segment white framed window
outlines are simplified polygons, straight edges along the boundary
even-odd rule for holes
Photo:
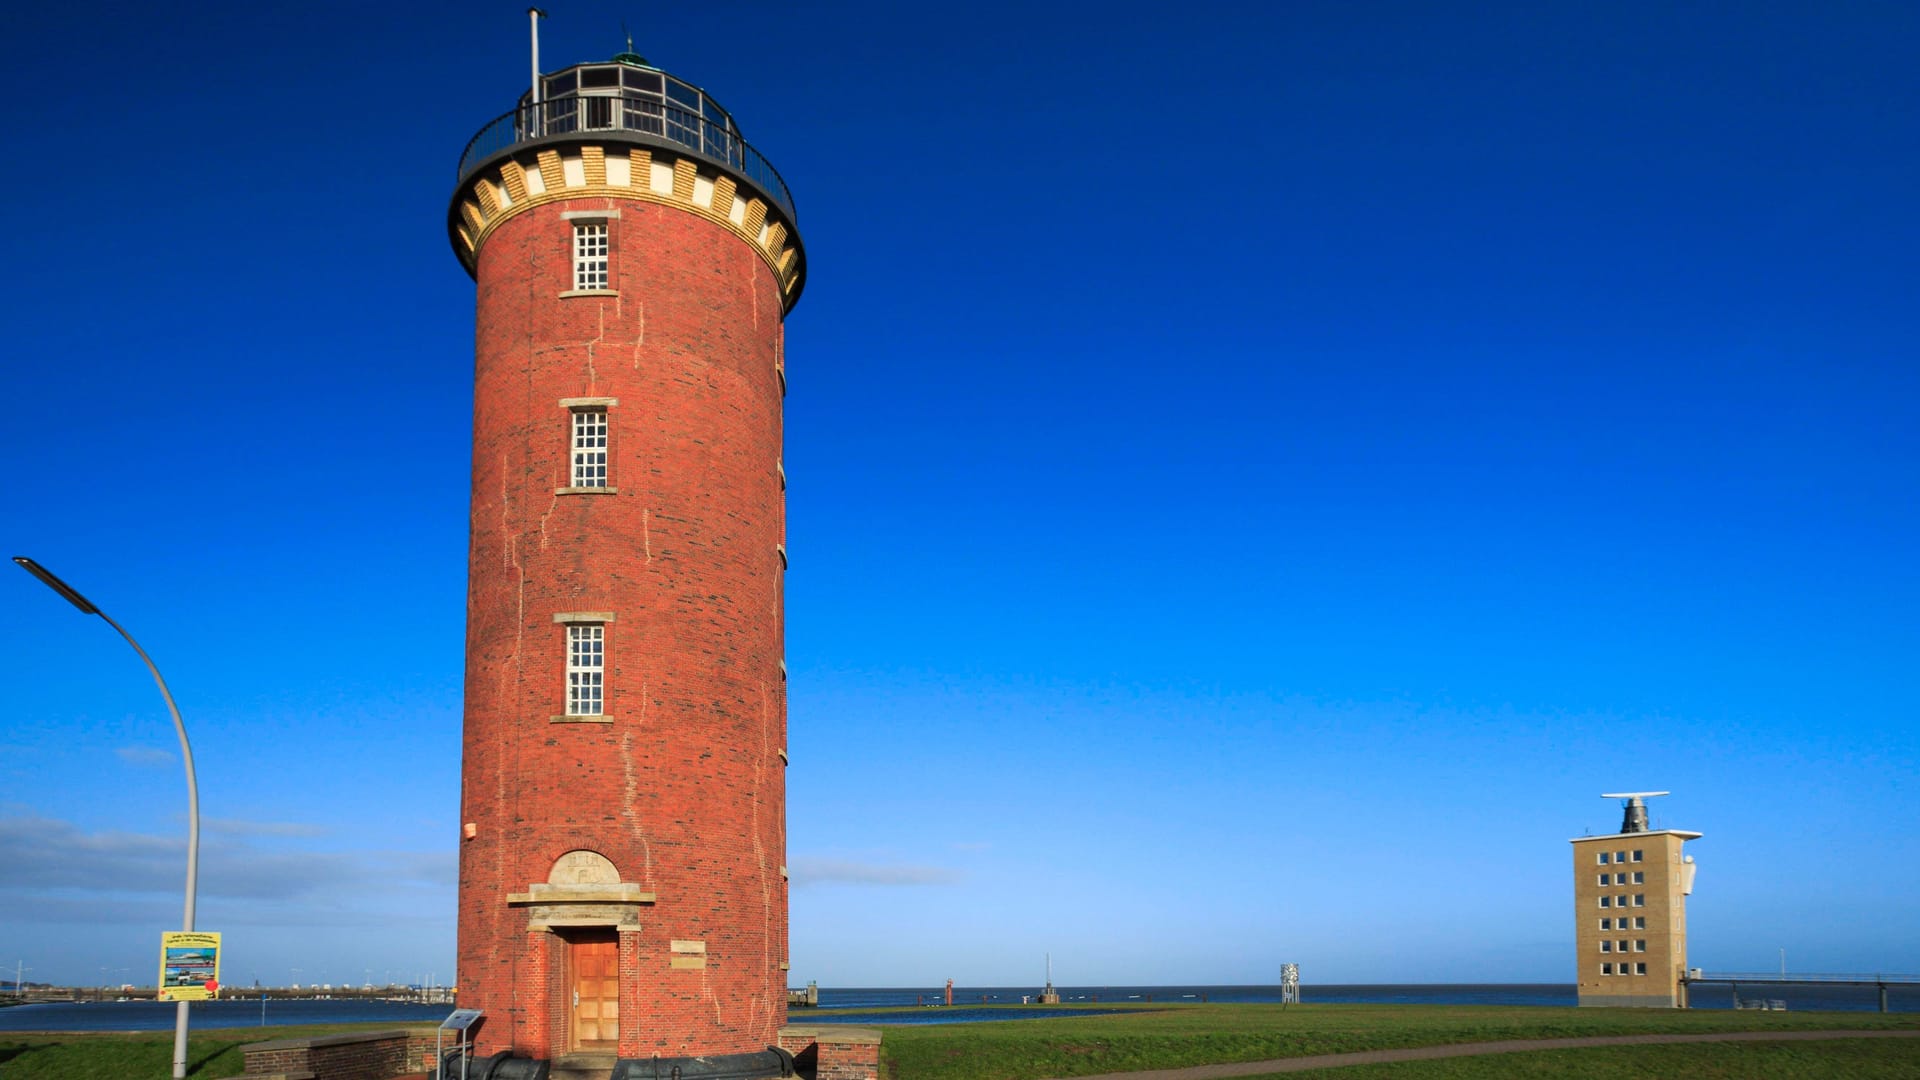
[[[1609,962],[1601,964],[1603,975],[1613,975],[1613,964]]]
[[[596,623],[567,625],[566,712],[567,716],[599,716],[604,714],[605,625]]]
[[[1646,919],[1643,917],[1634,917],[1634,924],[1633,929],[1645,929],[1646,925]]]
[[[1645,905],[1645,894],[1634,894],[1634,907],[1641,907]]]
[[[1643,849],[1634,849],[1632,852],[1632,861],[1637,863],[1643,861]]]
[[[1625,953],[1629,951],[1628,947],[1629,943],[1626,939],[1620,939],[1617,943],[1617,952]]]
[[[1646,939],[1636,939],[1634,943],[1634,952],[1642,952],[1642,953],[1646,951]]]
[[[1608,865],[1610,861],[1610,853],[1604,851],[1597,853],[1597,865]]]
[[[1611,918],[1601,918],[1599,921],[1599,928],[1604,931],[1612,929],[1612,922]]]
[[[603,488],[608,486],[608,412],[603,409],[577,409],[572,412],[571,433],[571,486],[575,488]]]
[[[1627,851],[1619,851],[1615,853],[1615,863],[1623,863],[1627,862]]]
[[[1632,883],[1637,885],[1644,884],[1644,872],[1635,871],[1632,875]]]
[[[1612,941],[1609,939],[1602,939],[1599,943],[1599,951],[1603,953],[1612,953]]]
[[[1605,909],[1611,907],[1611,898],[1605,895],[1598,897],[1598,907]]]
[[[1603,873],[1596,876],[1598,885],[1603,887],[1608,885],[1610,882],[1610,878],[1608,874]]]
[[[604,221],[575,221],[573,231],[573,289],[577,291],[605,291],[609,289],[609,224]]]
[[[1647,965],[1643,962],[1635,963],[1635,974],[1640,975],[1647,975]]]

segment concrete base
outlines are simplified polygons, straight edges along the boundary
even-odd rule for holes
[[[554,1056],[550,1064],[549,1080],[609,1080],[619,1060],[615,1053],[576,1052]]]
[[[1667,994],[1647,995],[1606,995],[1580,994],[1578,1001],[1580,1007],[1679,1008],[1681,1003],[1676,995]]]

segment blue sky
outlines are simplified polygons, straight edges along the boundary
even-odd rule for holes
[[[1910,5],[1306,4],[744,5],[714,10],[553,4],[541,37],[549,69],[616,52],[624,18],[643,54],[723,100],[793,188],[812,275],[788,331],[791,976],[832,986],[1035,983],[1049,951],[1062,984],[1273,982],[1289,960],[1311,981],[1572,981],[1571,837],[1618,826],[1603,790],[1667,788],[1655,825],[1700,830],[1691,962],[1726,969],[1920,971],[1920,722],[1919,456],[1920,16]],[[0,370],[0,538],[63,575],[136,633],[166,671],[192,732],[207,819],[199,926],[226,932],[229,983],[451,976],[473,298],[444,237],[445,203],[464,141],[517,98],[527,71],[522,7],[340,5],[44,6],[15,14],[2,296],[11,346]],[[146,672],[107,628],[10,570],[0,603],[0,967],[59,982],[152,981],[158,932],[178,926],[185,797],[170,726]]]

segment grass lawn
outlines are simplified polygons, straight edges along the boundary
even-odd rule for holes
[[[104,1080],[108,1078],[171,1077],[173,1031],[158,1032],[124,1033],[0,1033],[0,1080]],[[252,1043],[284,1038],[396,1029],[406,1024],[377,1023],[371,1024],[286,1026],[191,1030],[187,1056],[189,1077],[211,1079],[240,1076],[245,1070],[240,1047]]]
[[[1331,1069],[1299,1074],[1321,1080],[1477,1080],[1492,1076],[1517,1080],[1615,1080],[1622,1077],[1684,1077],[1688,1080],[1908,1080],[1920,1074],[1920,1042],[1907,1040],[1867,1040],[1790,1043],[1745,1043],[1633,1046],[1551,1051]]]
[[[887,1027],[881,1049],[882,1080],[1028,1080],[1376,1049],[1493,1040],[1649,1033],[1768,1030],[1920,1028],[1918,1014],[1655,1010],[1473,1006],[1208,1004],[1164,1007],[1145,1006],[1119,1014],[1005,1022]],[[803,1022],[831,1022],[831,1009],[795,1017]],[[1920,1053],[1920,1045],[1902,1043],[1909,1055]]]
[[[1210,1004],[1136,1007],[1124,1013],[947,1025],[886,1027],[882,1051],[882,1080],[1024,1080],[1373,1049],[1508,1039],[1667,1032],[1838,1029],[1920,1029],[1920,1014],[1698,1011],[1462,1006]],[[1360,1067],[1319,1074],[1371,1078],[1688,1076],[1690,1080],[1920,1076],[1920,1040],[1861,1040],[1790,1044],[1738,1044],[1600,1048]],[[73,1080],[170,1075],[171,1031],[132,1034],[0,1034],[0,1080]],[[388,1029],[393,1023],[195,1030],[189,1044],[190,1077],[207,1080],[239,1076],[245,1067],[238,1047],[270,1039]],[[834,1010],[795,1010],[795,1023],[832,1023]]]

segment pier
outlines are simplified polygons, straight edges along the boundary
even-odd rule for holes
[[[1738,1008],[1740,986],[1836,985],[1877,987],[1879,1012],[1888,1013],[1888,986],[1920,986],[1920,975],[1852,974],[1711,973],[1695,969],[1679,981],[1689,990],[1692,985],[1726,984],[1731,986]]]

